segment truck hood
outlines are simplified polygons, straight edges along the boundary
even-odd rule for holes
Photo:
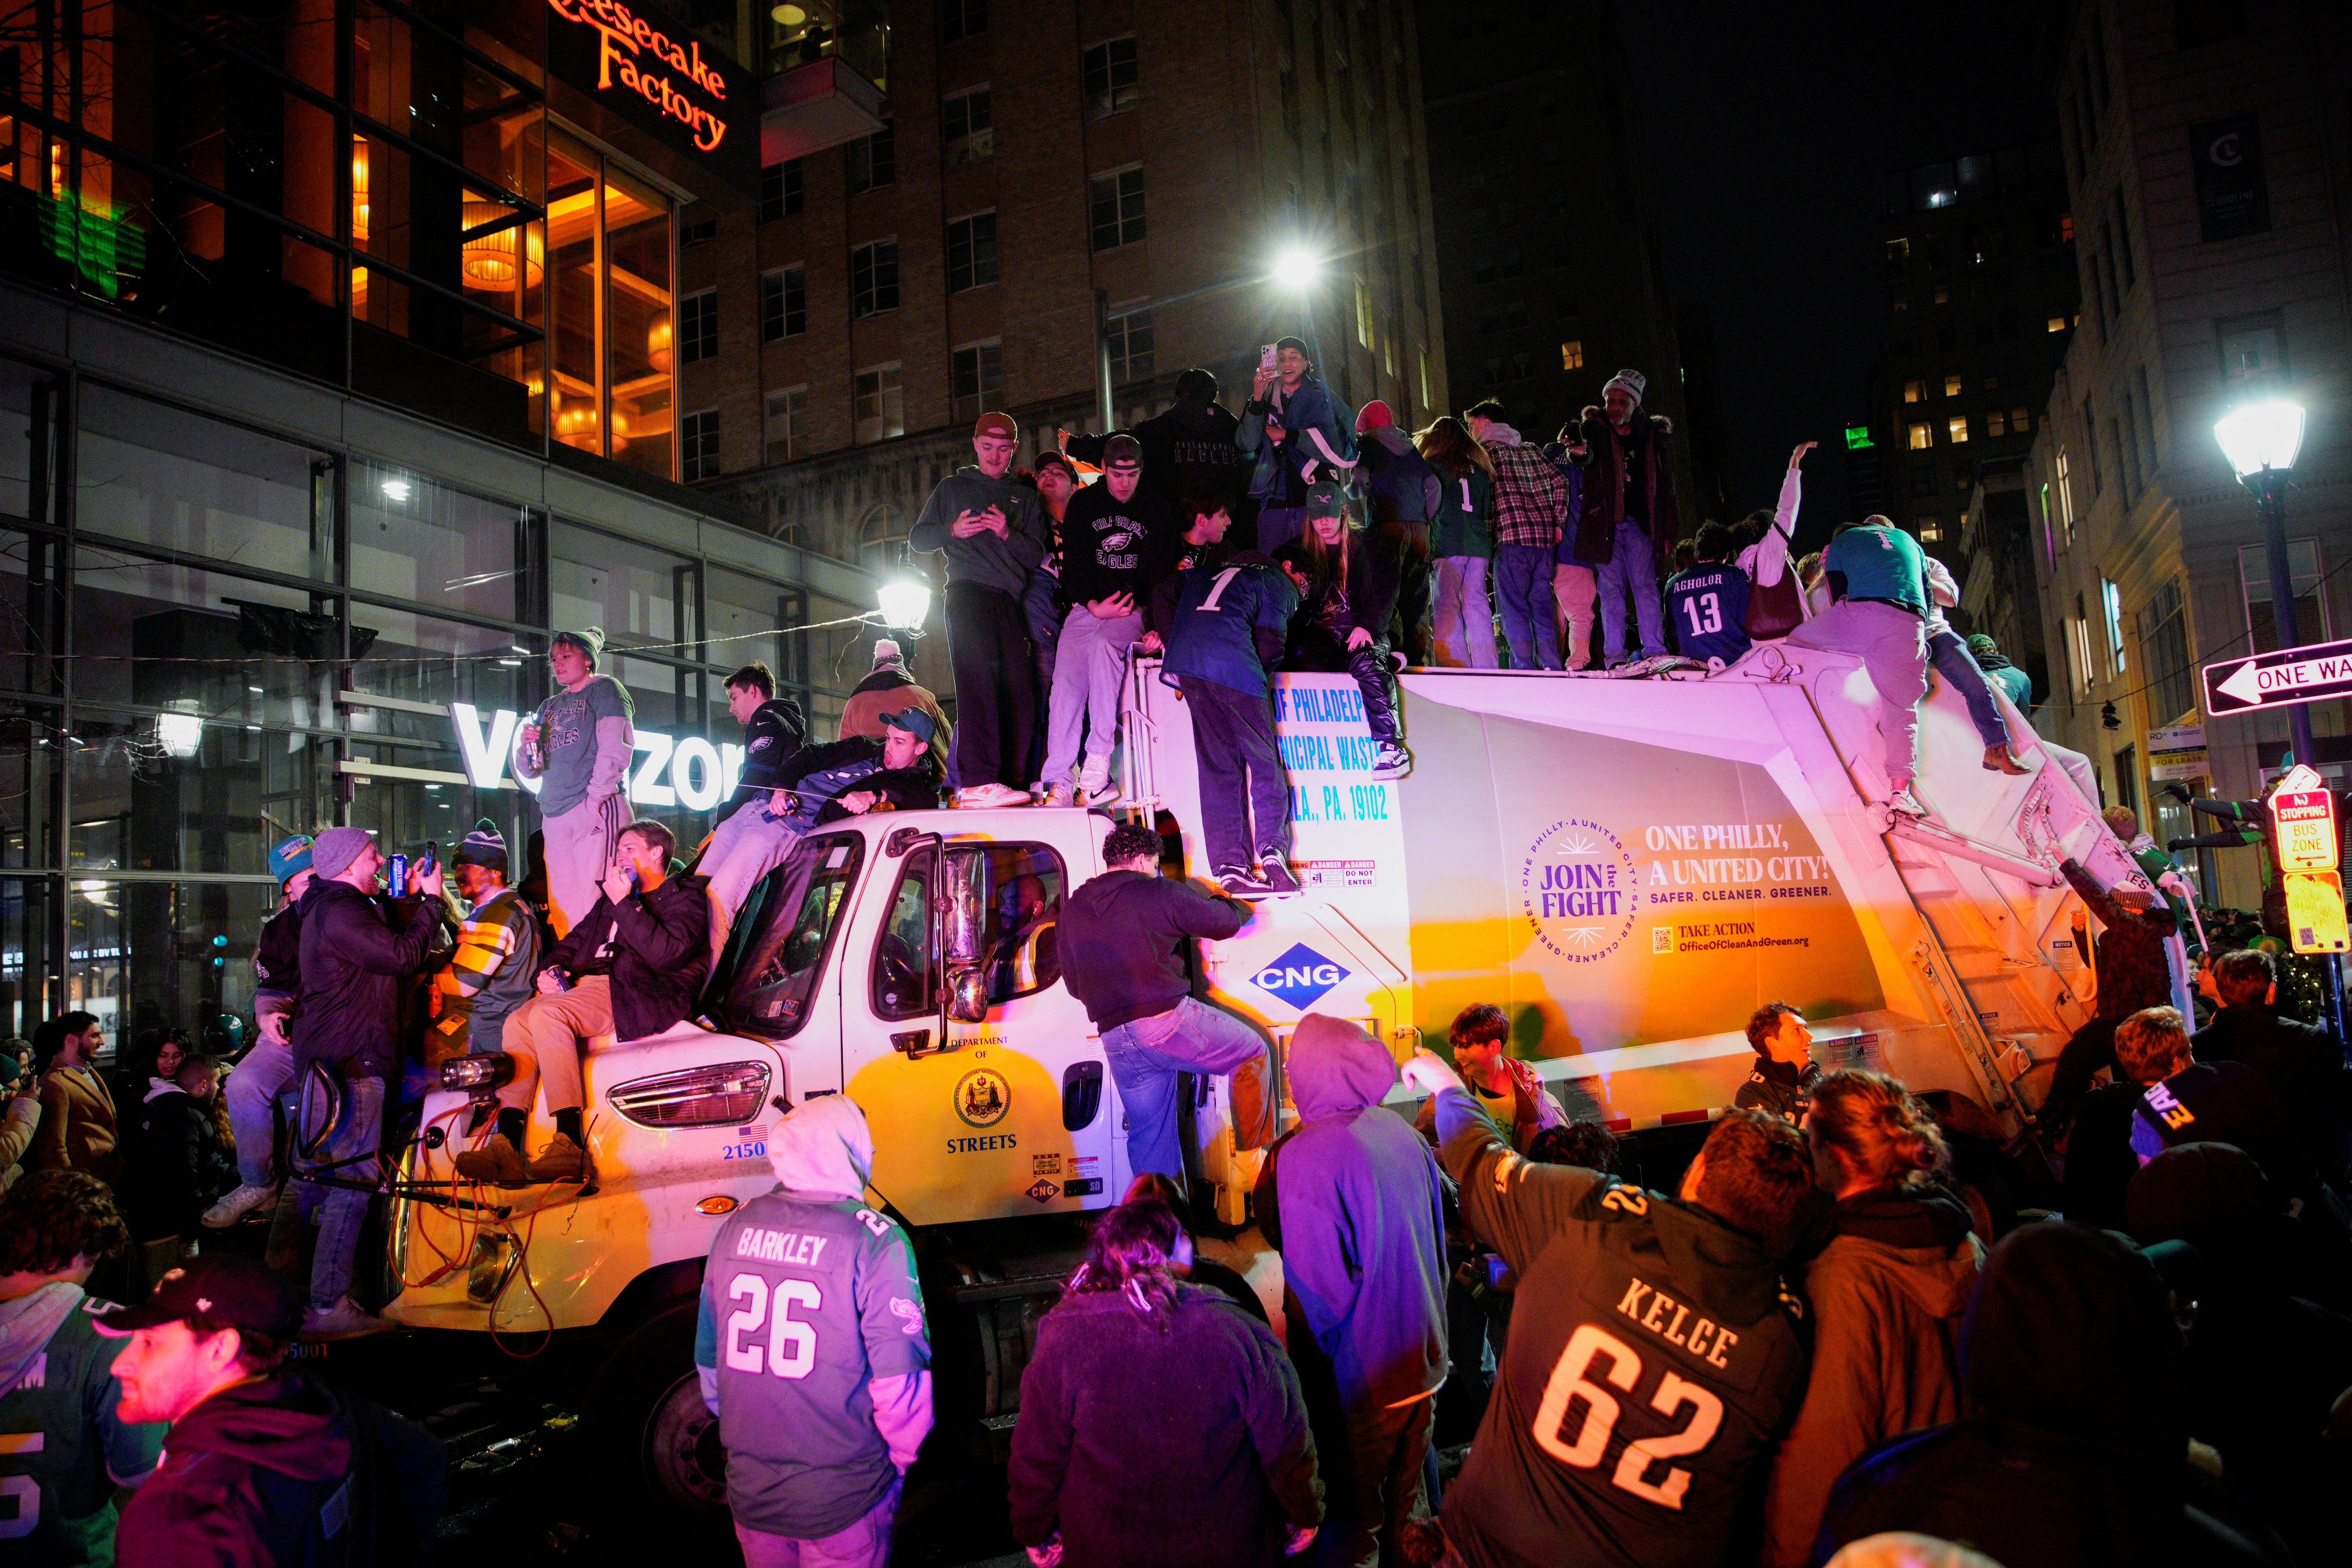
[[[1355,1024],[1311,1012],[1304,1016],[1292,1036],[1284,1068],[1302,1122],[1380,1103],[1399,1079],[1398,1067],[1387,1048]]]
[[[790,1191],[820,1193],[855,1199],[862,1196],[873,1166],[873,1139],[862,1111],[847,1096],[829,1094],[806,1100],[775,1124],[767,1140],[771,1165],[780,1183]]]

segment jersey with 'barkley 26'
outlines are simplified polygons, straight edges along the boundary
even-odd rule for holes
[[[1801,1394],[1808,1354],[1801,1304],[1782,1288],[1777,1266],[1756,1241],[1694,1206],[1585,1169],[1526,1163],[1482,1109],[1462,1115],[1467,1099],[1449,1089],[1440,1100],[1444,1165],[1459,1183],[1463,1216],[1520,1277],[1508,1342],[1482,1426],[1459,1480],[1446,1491],[1442,1521],[1449,1538],[1472,1568],[1541,1568],[1562,1563],[1645,1568],[1700,1568],[1727,1561],[1740,1509],[1768,1471],[1772,1447]]]

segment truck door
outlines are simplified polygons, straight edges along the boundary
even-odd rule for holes
[[[759,914],[760,929],[745,949],[722,1008],[734,1028],[774,1044],[786,1062],[789,1098],[795,1104],[813,1091],[835,1092],[842,1084],[840,1010],[843,972],[851,962],[838,955],[867,846],[861,833],[846,831],[811,837],[796,854],[793,864],[770,885],[772,902]]]
[[[875,1188],[911,1223],[922,1225],[1102,1206],[1116,1195],[1115,1108],[1095,1030],[1062,982],[1056,942],[1061,902],[1076,878],[1091,874],[1090,861],[1073,868],[1065,853],[1080,847],[1040,840],[944,841],[926,835],[907,847],[875,903],[876,918],[859,932],[865,972],[845,965],[842,998],[845,1080],[876,1131]]]

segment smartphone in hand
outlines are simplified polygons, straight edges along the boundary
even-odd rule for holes
[[[1277,353],[1276,344],[1268,343],[1261,346],[1259,367],[1260,374],[1270,376],[1276,374],[1277,367]]]

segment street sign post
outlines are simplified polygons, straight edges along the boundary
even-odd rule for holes
[[[2319,773],[2306,763],[2291,768],[2266,803],[2273,828],[2271,837],[2286,898],[2289,936],[2297,953],[2335,953],[2352,951],[2352,921],[2347,921],[2339,864],[2340,845],[2335,796]]]
[[[2217,661],[2203,668],[2208,719],[2238,713],[2305,704],[2352,692],[2352,639],[2279,650],[2249,657]]]

